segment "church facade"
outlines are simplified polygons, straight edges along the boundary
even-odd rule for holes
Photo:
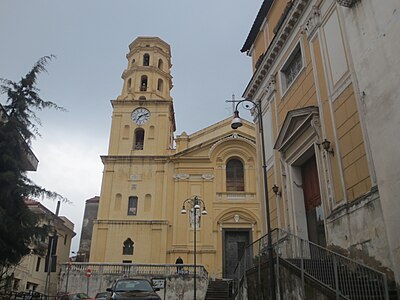
[[[247,122],[237,131],[230,128],[231,117],[189,135],[184,132],[174,138],[175,127],[174,107],[170,92],[172,86],[170,46],[158,37],[139,37],[129,45],[128,65],[122,76],[124,82],[121,94],[117,99],[111,101],[113,109],[108,155],[102,157],[104,170],[97,219],[94,223],[90,255],[90,262],[173,264],[179,256],[185,264],[193,264],[194,238],[196,232],[197,264],[203,265],[210,275],[220,278],[231,278],[237,262],[244,250],[245,246],[261,237],[260,202],[257,191],[257,174],[255,134],[254,124]],[[201,215],[195,223],[192,212],[181,214],[184,201],[195,196],[202,200],[208,215]]]
[[[389,87],[387,78],[395,78],[398,74],[394,57],[386,53],[397,53],[393,39],[383,37],[398,31],[398,22],[394,14],[399,5],[390,0],[381,5],[367,1],[302,0],[286,1],[264,0],[241,50],[252,58],[253,74],[243,94],[244,98],[260,101],[263,109],[263,120],[265,135],[269,186],[276,185],[276,193],[270,196],[272,227],[281,228],[304,239],[342,254],[387,274],[389,280],[399,282],[398,243],[394,234],[399,227],[396,198],[397,158],[393,151],[398,151],[392,137],[398,126],[394,125],[398,119],[398,105],[393,104],[398,94],[394,92],[398,85],[394,84]]]

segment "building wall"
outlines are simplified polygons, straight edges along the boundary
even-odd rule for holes
[[[90,253],[91,241],[93,230],[93,223],[96,218],[97,220],[97,215],[99,203],[99,198],[100,197],[96,196],[92,198],[85,201],[85,208],[82,225],[80,241],[79,250],[77,254],[76,261],[80,261],[84,262],[89,261]]]
[[[371,150],[381,202],[385,229],[387,233],[389,243],[390,255],[397,282],[400,282],[400,242],[397,236],[399,225],[398,216],[400,212],[398,197],[400,190],[398,183],[400,179],[400,166],[397,157],[400,141],[395,138],[400,124],[399,80],[400,76],[400,61],[398,55],[400,48],[397,38],[400,27],[400,20],[399,16],[400,6],[399,2],[395,0],[390,0],[383,3],[367,0],[362,0],[351,8],[342,8],[340,11],[343,17],[349,50],[351,54],[351,60],[354,70],[354,79],[357,84],[356,89],[359,100],[359,104],[369,141],[371,146]]]
[[[13,291],[34,291],[45,294],[46,282],[48,280],[48,295],[56,295],[58,288],[58,273],[61,269],[61,265],[67,263],[69,260],[71,241],[75,234],[73,230],[74,225],[66,218],[62,216],[58,217],[36,201],[28,201],[28,207],[36,213],[41,214],[41,221],[46,225],[50,223],[57,231],[58,240],[56,250],[56,255],[57,259],[56,264],[56,272],[51,272],[48,279],[48,272],[45,269],[46,256],[49,240],[48,238],[44,243],[37,245],[32,245],[32,249],[31,253],[23,258],[18,266],[16,266],[14,270],[10,271],[14,273],[13,278],[14,276]]]
[[[274,37],[266,47],[262,42],[262,31],[257,35],[247,53],[259,62],[242,97],[262,102],[264,130],[273,137],[272,142],[266,138],[265,149],[274,148],[273,159],[268,161],[268,185],[270,189],[275,183],[280,189],[281,194],[275,195],[269,190],[269,202],[272,227],[281,226],[304,238],[308,237],[304,205],[301,166],[309,158],[315,156],[324,218],[325,234],[328,246],[392,275],[392,265],[388,259],[387,242],[380,203],[381,199],[380,190],[376,189],[375,168],[372,159],[367,127],[360,104],[358,84],[352,73],[352,55],[348,46],[348,37],[345,31],[342,8],[333,0],[318,1],[304,0],[291,1],[286,13],[283,7],[285,1],[274,1],[268,12],[264,12],[265,19],[262,27],[279,28]],[[294,64],[296,49],[301,49],[302,66]],[[298,70],[291,83],[288,74],[296,67]],[[322,143],[325,139],[331,142],[328,151],[324,149]],[[365,224],[363,220],[369,219],[369,223]],[[279,20],[282,24],[277,27]]]

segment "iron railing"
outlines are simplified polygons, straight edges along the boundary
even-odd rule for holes
[[[280,264],[285,263],[300,273],[302,294],[305,295],[305,280],[312,280],[335,295],[336,299],[389,299],[387,279],[385,274],[330,250],[280,229],[275,229],[271,232],[274,251],[274,257],[272,258],[277,266],[276,273],[277,283],[284,278],[279,278],[279,273]],[[235,272],[235,291],[238,288],[247,271],[252,270],[258,270],[258,276],[261,276],[261,269],[263,262],[269,261],[267,250],[267,236],[264,236],[248,246],[245,250],[245,252],[237,266]]]

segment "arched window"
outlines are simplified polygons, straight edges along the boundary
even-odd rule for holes
[[[158,68],[162,70],[163,70],[163,61],[164,60],[160,59],[158,61]]]
[[[141,80],[140,91],[147,91],[147,89],[148,79],[146,75],[142,75],[144,76],[141,76]]]
[[[244,172],[243,163],[238,159],[231,159],[227,162],[226,169],[226,190],[229,191],[244,191]]]
[[[162,79],[158,79],[157,90],[161,92],[163,91],[163,80]]]
[[[138,128],[135,130],[134,143],[134,150],[143,150],[144,146],[144,136],[145,134],[144,129],[140,128]]]
[[[131,86],[132,81],[130,77],[127,82],[127,88],[128,90],[132,87]]]
[[[132,59],[131,64],[132,69],[135,65],[135,59]]]
[[[143,66],[149,66],[150,62],[150,55],[146,53],[146,54],[143,55]]]
[[[134,242],[129,238],[128,239],[124,241],[123,246],[123,255],[133,255],[134,246]]]

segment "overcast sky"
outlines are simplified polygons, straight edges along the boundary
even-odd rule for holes
[[[57,58],[48,64],[48,73],[40,74],[38,85],[43,99],[52,101],[66,108],[69,112],[48,111],[38,113],[43,125],[39,129],[42,136],[33,142],[33,150],[39,161],[38,171],[30,173],[30,177],[39,185],[59,193],[68,198],[74,204],[62,204],[60,212],[74,223],[77,235],[73,240],[72,251],[78,251],[85,200],[100,194],[103,165],[99,155],[107,155],[112,109],[109,101],[120,96],[123,82],[120,76],[127,66],[128,45],[138,36],[158,36],[171,46],[172,58],[172,73],[174,87],[171,92],[174,102],[177,127],[176,135],[185,131],[189,134],[215,123],[231,115],[233,107],[225,102],[234,93],[239,99],[251,77],[251,58],[240,52],[262,2],[261,0],[118,0],[71,0],[67,1],[47,0],[24,1],[20,0],[0,0],[0,77],[17,81],[28,72],[36,61],[44,55],[54,54]],[[57,204],[51,201],[43,201],[44,205],[54,212]],[[0,95],[0,103],[5,104],[5,95]]]

